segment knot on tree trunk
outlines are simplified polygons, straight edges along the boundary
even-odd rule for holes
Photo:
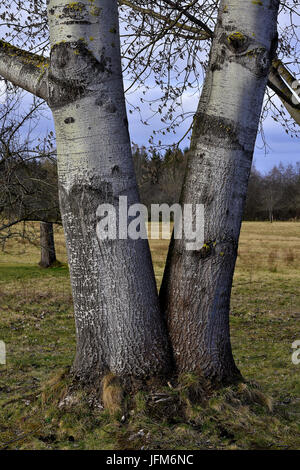
[[[240,32],[234,32],[227,36],[227,40],[231,49],[235,52],[236,52],[240,53],[245,51],[248,47],[250,42],[250,39],[245,35]]]
[[[106,78],[112,76],[111,63],[111,59],[106,53],[103,47],[99,60],[96,59],[91,50],[89,50],[87,42],[83,39],[79,39],[78,41],[62,42],[54,45],[51,50],[50,61],[51,65],[50,70],[50,76],[53,86],[50,83],[49,100],[50,107],[62,106],[88,94],[91,85],[98,85]]]

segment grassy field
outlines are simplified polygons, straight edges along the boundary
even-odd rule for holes
[[[170,413],[168,409],[147,406],[147,397],[140,393],[134,399],[135,405],[125,423],[121,423],[119,417],[112,418],[107,412],[93,409],[83,395],[79,404],[70,411],[58,407],[59,397],[63,396],[64,384],[63,373],[72,362],[75,346],[75,336],[72,303],[62,229],[56,229],[57,258],[62,262],[62,266],[45,270],[38,267],[39,248],[21,240],[9,241],[0,256],[0,340],[5,341],[7,349],[7,364],[0,367],[0,449],[213,449],[300,449],[300,365],[294,365],[291,360],[293,341],[300,339],[300,222],[272,223],[247,222],[243,224],[231,303],[231,333],[235,359],[244,377],[252,383],[248,386],[230,387],[216,393],[201,405],[191,406],[185,414]],[[157,282],[161,283],[168,242],[156,240],[151,242],[151,247]],[[181,400],[185,399],[184,384],[181,390]]]

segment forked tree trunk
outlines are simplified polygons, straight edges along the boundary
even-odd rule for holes
[[[260,2],[233,0],[221,0],[219,14],[212,47],[209,65],[203,92],[195,119],[189,161],[180,203],[205,204],[205,246],[198,251],[186,251],[185,240],[172,240],[170,247],[160,295],[162,307],[166,314],[172,346],[178,372],[194,372],[207,378],[212,382],[225,382],[240,376],[232,355],[229,327],[229,310],[231,290],[244,204],[261,109],[271,60],[276,48],[277,37],[276,26],[279,1],[267,0]]]
[[[165,327],[160,312],[158,298],[148,242],[144,240],[98,240],[96,232],[98,206],[107,202],[118,208],[119,196],[128,196],[128,205],[140,202],[133,165],[124,97],[121,67],[117,0],[86,0],[76,3],[59,0],[49,0],[48,7],[51,46],[50,75],[53,81],[65,85],[62,93],[54,86],[50,88],[50,106],[54,116],[57,144],[60,205],[66,238],[74,303],[77,337],[77,351],[73,369],[75,374],[85,380],[94,380],[109,371],[121,376],[147,377],[165,373],[169,365],[168,345]]]
[[[46,268],[51,267],[55,263],[56,259],[55,245],[54,240],[53,227],[53,223],[44,222],[40,222],[40,236],[41,258],[39,264],[41,267]]]

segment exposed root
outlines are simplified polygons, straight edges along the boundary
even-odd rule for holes
[[[124,379],[117,376],[112,373],[108,373],[94,383],[85,384],[73,376],[69,370],[63,370],[51,378],[45,386],[42,395],[42,404],[39,422],[43,422],[43,430],[35,437],[48,445],[59,441],[76,442],[87,436],[95,442],[99,440],[105,441],[108,446],[120,449],[160,448],[161,442],[166,446],[185,446],[189,441],[198,442],[204,448],[213,440],[212,445],[221,445],[234,446],[238,441],[238,448],[244,448],[244,435],[253,435],[253,443],[260,441],[260,434],[256,434],[257,429],[266,429],[270,425],[276,434],[278,426],[276,411],[272,413],[272,400],[260,390],[256,384],[243,382],[213,390],[212,385],[202,378],[194,374],[184,374],[178,377],[164,379],[139,380],[128,377]],[[34,413],[29,419],[35,424],[37,419]],[[262,447],[267,446],[269,441],[263,441]]]
[[[210,408],[215,411],[220,412],[230,408],[233,413],[246,406],[260,405],[270,413],[273,411],[272,399],[260,390],[257,384],[242,382],[229,386],[216,389],[205,379],[194,374],[183,374],[176,378],[163,381],[160,377],[147,380],[138,380],[131,378],[121,378],[112,373],[108,373],[94,384],[85,385],[75,379],[69,371],[65,370],[52,377],[45,386],[42,395],[43,403],[56,402],[59,409],[63,410],[74,409],[81,406],[83,402],[92,409],[100,411],[104,410],[117,419],[127,420],[130,415],[140,414],[152,416],[156,419],[163,417],[171,420],[176,416],[185,416],[188,420],[193,419],[199,414],[199,409],[204,410]]]

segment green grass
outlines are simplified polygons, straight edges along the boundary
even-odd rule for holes
[[[7,365],[0,365],[0,448],[17,449],[193,449],[300,449],[300,365],[293,365],[291,361],[293,340],[300,339],[300,298],[299,293],[300,271],[300,223],[248,223],[243,224],[231,303],[231,333],[234,355],[239,368],[246,379],[260,385],[229,387],[217,392],[206,401],[198,405],[190,405],[188,398],[189,390],[185,384],[173,391],[169,388],[162,390],[170,400],[166,402],[154,403],[149,396],[142,392],[132,397],[125,423],[103,411],[91,408],[88,396],[77,390],[74,399],[76,403],[70,410],[57,406],[68,388],[68,378],[59,374],[71,365],[75,350],[75,337],[72,300],[62,232],[59,228],[56,234],[57,257],[64,265],[46,270],[38,267],[39,251],[35,246],[19,241],[10,241],[0,256],[0,339],[5,341],[7,348]],[[168,241],[152,240],[151,247],[157,282],[161,283]],[[273,407],[271,411],[268,396],[272,397]]]

